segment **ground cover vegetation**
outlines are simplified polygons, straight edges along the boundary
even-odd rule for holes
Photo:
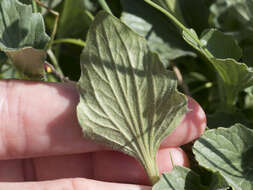
[[[75,82],[80,93],[80,102],[77,108],[77,115],[85,137],[104,144],[135,157],[143,166],[155,190],[188,190],[192,189],[205,190],[253,190],[253,39],[253,0],[100,0],[0,0],[0,79],[12,78],[53,82]],[[159,176],[155,160],[156,153],[162,140],[173,130],[188,110],[186,104],[187,100],[186,95],[195,98],[206,112],[208,127],[202,136],[192,144],[192,152],[188,150],[191,161],[191,169],[175,166],[172,172]]]

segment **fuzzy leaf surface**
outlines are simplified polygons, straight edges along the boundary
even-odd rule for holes
[[[17,0],[1,0],[0,3],[0,49],[6,53],[12,61],[15,66],[23,73],[28,76],[34,78],[41,77],[43,70],[43,66],[46,54],[44,50],[43,50],[46,44],[49,40],[49,38],[45,32],[44,22],[42,16],[38,13],[32,13],[32,9],[30,5],[26,5],[21,3]],[[19,58],[22,57],[22,59]]]
[[[186,104],[186,98],[176,90],[177,83],[174,74],[164,68],[157,55],[150,52],[145,39],[134,32],[124,24],[114,17],[105,12],[100,12],[88,31],[87,44],[81,56],[81,67],[82,73],[78,85],[80,93],[80,102],[77,108],[78,116],[85,137],[124,152],[135,157],[141,162],[145,169],[148,167],[156,167],[155,159],[157,150],[163,138],[167,136],[176,126],[180,121],[183,115],[187,111]]]
[[[240,124],[236,124],[229,128],[221,128],[209,130],[205,132],[203,136],[195,142],[194,146],[193,151],[197,160],[201,166],[205,167],[215,172],[219,171],[220,173],[225,179],[229,185],[235,189],[240,190],[249,190],[253,189],[253,130],[249,129],[244,126]]]

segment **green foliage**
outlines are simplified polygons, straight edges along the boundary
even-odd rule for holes
[[[179,90],[195,98],[203,107],[207,115],[209,129],[204,134],[194,145],[194,153],[199,165],[190,169],[176,167],[171,173],[162,175],[160,181],[152,188],[156,190],[179,189],[227,190],[231,188],[238,190],[252,189],[253,173],[252,139],[253,109],[253,19],[253,0],[127,0],[114,1],[98,0],[41,0],[42,6],[33,0],[0,0],[0,79],[10,78],[44,80],[52,82],[60,81],[75,80],[81,95],[78,111],[78,116],[85,136],[136,157],[141,162],[153,183],[158,180],[158,173],[155,161],[156,152],[162,139],[172,131],[186,111],[186,98]],[[176,76],[180,79],[178,88],[176,78],[171,69],[181,71]],[[52,65],[54,71],[44,69],[48,62]],[[57,14],[59,14],[59,22],[57,22]],[[103,9],[107,11],[98,14]]]
[[[195,53],[192,52],[187,44],[183,40],[174,25],[170,22],[168,22],[167,18],[156,10],[151,8],[142,1],[130,0],[121,0],[122,5],[123,7],[123,11],[122,15],[121,20],[125,23],[136,32],[141,35],[145,37],[148,43],[149,48],[153,51],[158,53],[164,65],[168,66],[170,61],[183,56],[195,56]],[[148,18],[146,15],[147,11],[150,15]]]
[[[177,126],[186,110],[186,98],[176,90],[176,80],[173,73],[165,70],[157,55],[148,51],[147,45],[145,40],[114,17],[102,11],[96,18],[90,28],[87,38],[87,44],[81,56],[81,66],[82,74],[78,86],[81,96],[80,102],[77,109],[79,121],[83,129],[85,137],[107,145],[113,148],[124,152],[135,157],[140,161],[147,172],[152,182],[156,181],[159,176],[156,164],[156,154],[162,140]]]
[[[208,131],[201,137],[196,142],[193,149],[196,159],[200,165],[205,167],[215,172],[219,171],[220,173],[225,179],[229,185],[238,190],[251,190],[253,187],[253,172],[252,168],[253,146],[253,130],[249,129],[244,126],[240,124],[236,124],[230,128],[223,128],[213,129]]]
[[[46,44],[49,40],[49,37],[46,35],[44,25],[43,19],[41,15],[36,13],[32,13],[32,7],[27,5],[22,4],[16,0],[0,0],[0,10],[2,14],[0,14],[0,19],[2,24],[0,26],[0,34],[1,38],[0,43],[0,47],[1,51],[5,52],[12,61],[12,62],[19,71],[32,78],[41,78],[43,71],[43,66],[46,54],[47,53],[43,50]]]

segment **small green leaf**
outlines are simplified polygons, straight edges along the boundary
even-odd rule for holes
[[[233,59],[217,59],[213,58],[212,61],[214,66],[217,70],[222,80],[219,84],[220,91],[221,97],[223,102],[226,102],[227,105],[233,105],[236,103],[236,99],[239,92],[252,85],[253,85],[253,71],[251,70],[243,63],[238,62]]]
[[[182,35],[185,41],[190,45],[196,49],[196,50],[201,51],[201,46],[199,44],[198,40],[198,36],[194,29],[186,29],[188,30],[183,30]]]
[[[225,179],[230,186],[237,190],[252,190],[253,188],[253,130],[249,129],[244,126],[240,124],[236,124],[230,128],[222,128],[214,129],[206,131],[202,137],[195,142],[193,150],[196,158],[200,165],[211,170],[215,172],[219,171],[220,173]]]
[[[139,34],[145,37],[148,43],[150,50],[158,53],[161,59],[165,66],[169,66],[168,65],[170,61],[183,56],[197,56],[191,51],[191,47],[186,44],[182,38],[180,34],[175,27],[174,24],[167,21],[167,17],[159,12],[148,5],[144,1],[128,0],[120,0],[123,8],[123,12],[121,18],[121,20],[125,23],[132,29]],[[146,16],[148,13],[149,17]]]
[[[96,17],[88,32],[87,43],[81,57],[81,67],[82,73],[78,85],[80,96],[80,102],[77,108],[77,115],[85,137],[131,155],[140,161],[145,169],[153,185],[159,177],[158,170],[156,164],[156,153],[162,140],[176,127],[187,110],[186,102],[186,97],[177,91],[176,87],[177,83],[173,72],[167,71],[163,66],[157,55],[149,52],[145,39],[134,32],[116,18],[105,12],[101,12]]]
[[[87,12],[85,5],[84,0],[74,0],[76,1],[70,0],[65,0],[63,6],[64,6],[63,10],[61,14],[58,31],[57,32],[57,37],[60,38],[66,37],[69,38],[80,38],[85,39],[85,35],[92,21],[92,19]]]
[[[228,58],[232,58],[236,60],[238,60],[242,55],[242,51],[241,49],[236,43],[232,36],[226,35],[223,33],[215,29],[208,29],[210,30],[206,30],[201,36],[201,41],[204,47],[207,48],[212,55],[217,58],[223,59]]]
[[[236,99],[239,92],[248,87],[253,85],[253,72],[243,63],[238,62],[233,59],[239,59],[242,54],[240,47],[236,44],[233,38],[218,31],[214,29],[210,29],[205,32],[199,41],[197,35],[193,30],[183,31],[183,36],[185,40],[203,55],[209,60],[217,71],[219,75],[218,79],[219,83],[219,88],[221,100],[224,105],[224,109],[230,109],[236,103]]]
[[[158,183],[157,183],[153,186],[152,190],[208,190],[208,188],[202,185],[201,186],[200,176],[199,176],[194,172],[187,168],[179,167],[180,166],[175,166],[171,172],[162,174],[162,176]]]
[[[43,19],[41,15],[37,13],[32,13],[32,7],[21,3],[17,0],[0,0],[0,22],[2,23],[0,26],[0,50],[5,52],[9,57],[12,61],[15,66],[23,73],[28,76],[34,78],[41,78],[43,72],[43,68],[46,52],[43,50],[46,44],[49,40],[49,37],[46,35],[44,25]]]

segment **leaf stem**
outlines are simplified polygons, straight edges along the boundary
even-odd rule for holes
[[[32,0],[32,4],[33,12],[35,13],[39,12],[38,11],[37,3],[33,0]]]
[[[141,159],[141,163],[142,163],[148,177],[152,185],[153,185],[158,182],[158,181],[160,178],[159,170],[158,169],[156,160],[156,156],[151,156],[145,155],[147,156],[143,156],[145,157]]]
[[[103,9],[112,15],[113,15],[112,11],[111,10],[108,5],[107,6],[106,0],[98,0],[98,2]]]
[[[63,73],[60,67],[56,58],[56,57],[51,49],[50,48],[47,52],[48,55],[51,61],[54,66],[55,70],[61,75],[63,75]]]
[[[52,33],[51,34],[51,38],[46,47],[46,50],[49,50],[51,47],[55,38],[58,26],[59,18],[59,13],[56,11],[55,11],[48,7],[39,0],[34,0],[37,4],[46,9],[55,16],[55,19]]]
[[[183,77],[180,70],[179,69],[175,64],[171,62],[170,64],[177,78],[179,85],[181,85],[185,94],[189,96],[190,96],[190,92],[188,87],[184,82]]]
[[[189,28],[185,27],[177,18],[168,11],[155,3],[150,0],[144,0],[145,2],[154,8],[158,10],[164,14],[168,17],[169,17],[169,19],[173,21],[176,26],[180,29],[180,30],[182,34],[182,30],[183,31],[193,39],[198,45],[201,49],[202,55],[203,53],[208,59],[212,64],[212,60],[209,58],[213,58],[213,56],[203,45],[199,39],[200,38],[195,38],[197,37],[193,35]]]
[[[53,44],[67,43],[77,45],[83,47],[85,47],[86,43],[82,40],[80,39],[66,38],[61,38],[63,39],[58,39],[53,41]]]

